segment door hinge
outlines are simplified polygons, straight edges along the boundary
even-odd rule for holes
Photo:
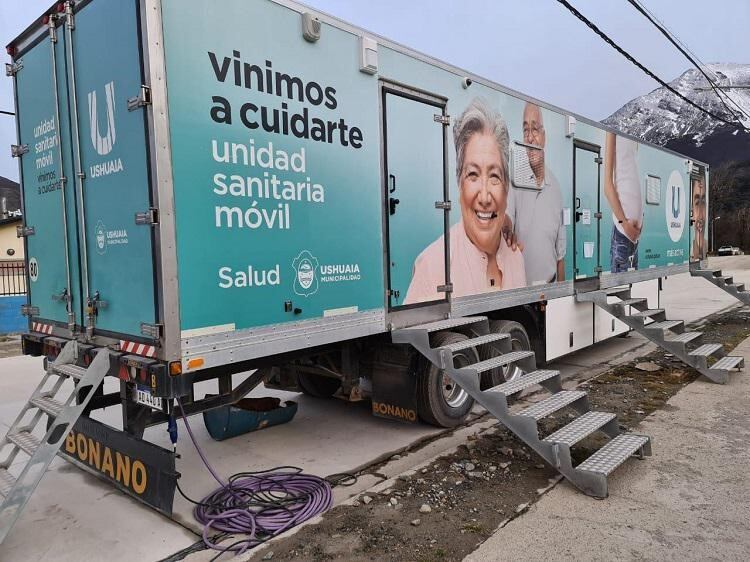
[[[451,125],[450,124],[450,115],[436,114],[433,117],[435,122],[439,123],[445,126]]]
[[[23,155],[29,152],[29,144],[22,144],[20,145],[11,145],[11,156],[15,158]]]
[[[18,225],[16,229],[17,238],[27,237],[35,234],[35,228],[32,226],[28,226]]]
[[[597,266],[594,268],[594,272],[597,273],[601,273],[603,272],[603,268],[601,266]]]
[[[24,66],[23,61],[19,60],[20,61],[5,64],[5,68],[6,76],[11,77],[16,75]]]
[[[31,317],[39,315],[39,307],[26,304],[20,306],[20,308],[22,317],[23,316]]]
[[[155,340],[157,340],[161,338],[163,330],[163,325],[161,324],[148,323],[142,322],[140,326],[141,335],[142,334]]]
[[[437,287],[437,292],[449,293],[453,291],[453,284],[448,283],[450,284],[441,285]]]
[[[64,288],[60,293],[55,293],[51,295],[51,299],[54,301],[67,303],[72,302],[72,298],[68,292],[68,288]]]
[[[451,201],[447,200],[449,201],[436,201],[435,204],[435,209],[451,210],[452,206]]]
[[[127,101],[127,107],[128,111],[132,111],[136,110],[140,108],[151,104],[151,95],[150,88],[142,84],[139,95],[135,97],[129,98]]]
[[[597,219],[602,219],[603,217],[602,213],[600,212],[596,212],[592,215]]]
[[[602,164],[603,162],[603,161],[602,157],[597,156],[594,160],[596,164]]]
[[[144,212],[135,214],[135,225],[153,225],[158,224],[158,210],[155,208],[151,208]]]

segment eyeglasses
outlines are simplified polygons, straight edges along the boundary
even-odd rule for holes
[[[544,131],[543,127],[538,125],[526,126],[526,124],[523,128],[523,134],[525,139],[534,137],[535,138],[539,138]]]

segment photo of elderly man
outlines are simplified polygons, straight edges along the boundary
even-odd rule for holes
[[[502,234],[502,227],[505,219],[509,189],[508,159],[509,151],[509,136],[506,123],[500,114],[490,108],[484,100],[475,98],[455,122],[453,129],[457,167],[456,171],[462,219],[450,229],[450,271],[454,298],[497,290],[526,286],[524,262],[521,252],[511,250]],[[443,281],[443,236],[426,248],[415,260],[413,275],[404,304],[424,302],[441,298],[436,289]]]
[[[606,136],[604,166],[604,192],[612,210],[613,224],[610,255],[611,259],[611,272],[616,273],[638,268],[638,243],[642,232],[644,212],[641,179],[637,162],[638,142],[608,132]]]
[[[536,189],[517,188],[512,190],[509,214],[514,224],[515,236],[523,251],[527,281],[529,285],[565,280],[566,231],[563,220],[563,203],[560,185],[545,163],[545,150],[546,139],[542,111],[536,104],[526,103],[523,115],[523,139],[525,144],[530,145],[526,150],[531,171],[524,184],[535,185]]]
[[[692,182],[692,217],[694,229],[693,236],[693,242],[690,256],[691,260],[705,260],[707,247],[705,226],[706,218],[706,188],[704,178],[694,178]]]

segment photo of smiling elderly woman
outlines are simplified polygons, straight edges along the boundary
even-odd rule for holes
[[[491,109],[483,99],[475,98],[453,125],[457,167],[456,171],[462,219],[450,229],[450,272],[454,298],[498,290],[526,286],[523,253],[511,250],[502,234],[502,228],[506,213],[509,189],[508,159],[509,147],[509,136],[506,123],[500,114]],[[443,298],[436,288],[443,283],[443,236],[422,251],[415,261],[413,275],[404,304],[424,302]]]

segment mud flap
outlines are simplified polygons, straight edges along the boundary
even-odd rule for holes
[[[175,468],[175,454],[171,451],[132,436],[88,417],[81,417],[76,423],[60,450],[59,455],[89,473],[113,485],[121,491],[166,515],[171,517],[178,474]]]
[[[373,370],[372,381],[372,411],[375,416],[413,423],[418,422],[416,395],[416,376],[410,369],[393,365],[388,368],[377,368]]]

